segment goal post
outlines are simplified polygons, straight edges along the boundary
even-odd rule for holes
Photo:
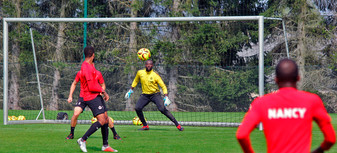
[[[3,18],[3,113],[3,117],[4,125],[11,124],[34,123],[69,123],[69,121],[61,121],[44,119],[40,120],[12,121],[8,122],[8,81],[8,45],[9,40],[8,33],[8,23],[27,22],[25,23],[34,22],[80,22],[78,23],[86,22],[90,23],[91,22],[130,22],[190,22],[213,21],[258,21],[258,44],[259,48],[258,63],[258,91],[260,96],[264,94],[264,21],[265,17],[261,16],[224,16],[220,17],[165,17],[143,18]],[[180,122],[184,125],[209,126],[237,126],[241,123],[227,123],[217,122],[205,124],[202,122],[187,122]],[[168,121],[149,121],[149,123],[157,124],[162,125],[171,125],[172,123]],[[125,120],[126,121],[117,120],[116,123],[119,124],[132,124],[131,118],[129,121]],[[77,121],[81,124],[82,123],[86,124],[90,121]]]

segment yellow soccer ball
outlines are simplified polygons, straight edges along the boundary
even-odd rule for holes
[[[146,48],[142,48],[138,50],[137,54],[140,60],[144,61],[148,60],[151,56],[150,50]]]
[[[10,120],[17,120],[19,119],[15,116],[11,116],[12,119]]]
[[[97,118],[95,117],[94,116],[91,120],[92,125],[93,123],[97,122]]]
[[[11,121],[12,119],[12,117],[10,116],[8,116],[8,121]]]
[[[138,126],[142,125],[142,124],[141,120],[137,117],[134,117],[132,121],[133,121],[133,124]]]
[[[19,117],[18,115],[18,120],[26,120],[25,116],[21,115]]]
[[[142,126],[143,124],[140,119],[136,116],[137,117],[134,117],[132,121],[133,121],[133,124],[138,126]],[[145,121],[147,121],[146,117],[145,119],[144,117]]]

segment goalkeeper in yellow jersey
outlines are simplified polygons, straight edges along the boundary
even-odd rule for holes
[[[172,114],[167,110],[165,106],[167,106],[172,102],[168,99],[167,94],[167,90],[166,86],[161,78],[158,73],[157,73],[152,69],[153,67],[153,61],[148,59],[145,63],[145,69],[140,70],[138,71],[129,91],[126,93],[125,98],[128,99],[133,92],[134,86],[135,88],[140,80],[142,88],[142,93],[136,105],[135,109],[138,116],[143,124],[143,126],[140,130],[149,130],[149,127],[146,122],[144,118],[143,111],[142,113],[143,108],[151,102],[155,103],[159,111],[167,117],[175,124],[179,131],[183,131],[184,129],[176,120]],[[162,89],[165,96],[164,99],[162,99],[158,84]]]

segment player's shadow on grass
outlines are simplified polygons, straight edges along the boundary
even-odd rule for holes
[[[151,128],[148,130],[143,130],[145,131],[136,129],[136,131],[142,132],[155,131],[170,131],[170,129],[156,128]]]
[[[102,139],[102,136],[99,136],[93,135],[89,137],[92,138],[98,138]],[[110,138],[110,133],[109,136]]]
[[[103,151],[101,150],[102,148],[101,147],[91,146],[87,146],[87,148],[88,152],[93,151]]]

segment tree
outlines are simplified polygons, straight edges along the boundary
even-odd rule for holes
[[[137,49],[137,39],[136,34],[137,26],[137,22],[130,22],[130,27],[129,46],[128,51],[130,55],[134,54]],[[131,13],[130,11],[131,18],[137,17],[138,13],[138,0],[133,0],[131,3]],[[130,111],[134,110],[134,107],[132,103],[132,99],[131,98],[127,99],[127,101],[125,111]],[[134,66],[131,66],[131,70],[128,74],[128,83],[131,84],[132,84],[133,78],[133,71],[135,70]]]
[[[20,50],[20,46],[19,44],[20,40],[18,38],[17,40],[13,40],[13,43],[11,48],[12,52],[11,61],[13,64],[8,68],[13,70],[14,71],[10,71],[10,80],[9,99],[9,109],[13,109],[18,110],[16,109],[21,109],[19,105],[20,96],[19,92],[20,84],[19,86],[20,70],[20,66],[21,68],[19,61]],[[12,1],[12,3],[15,7],[15,13],[16,13],[15,17],[20,18],[21,16],[21,0],[15,0],[17,1]],[[20,35],[21,24],[17,24],[17,25],[13,27],[13,31],[17,32]]]
[[[77,42],[76,38],[76,34],[74,29],[70,30],[68,28],[69,26],[73,28],[78,28],[77,25],[72,27],[72,23],[66,23],[62,22],[60,23],[42,23],[38,25],[33,24],[34,28],[40,33],[44,33],[45,37],[41,46],[45,47],[41,50],[46,50],[46,54],[40,58],[40,61],[52,61],[52,72],[51,87],[47,86],[44,91],[44,95],[48,95],[47,105],[47,109],[52,110],[58,110],[60,105],[60,96],[62,92],[60,90],[61,73],[66,64],[64,62],[68,60],[73,61],[76,57],[76,52],[82,53],[81,49],[77,49],[82,45],[77,45],[80,43],[72,43]],[[41,16],[46,17],[59,17],[57,18],[74,17],[81,13],[79,13],[78,9],[71,8],[81,6],[78,1],[73,0],[49,1],[42,0],[37,3],[40,7],[39,12]],[[79,59],[82,59],[82,55],[81,53]],[[70,53],[74,55],[66,56]],[[64,43],[68,41],[70,43]],[[71,52],[75,50],[78,50],[74,52]],[[73,35],[70,33],[75,33]],[[68,34],[70,36],[65,36]]]
[[[23,31],[24,26],[20,23],[13,23],[13,25],[9,27],[9,35],[13,36],[14,40],[10,40],[11,47],[10,45],[9,48],[9,69],[12,71],[9,71],[10,80],[9,81],[9,103],[8,105],[9,109],[21,109],[20,105],[19,104],[21,95],[20,94],[20,85],[19,83],[21,75],[20,76],[21,65],[20,63],[22,59],[20,59],[21,51],[21,42],[22,36],[21,32]],[[25,1],[19,0],[12,0],[14,1],[4,0],[2,6],[4,6],[1,10],[3,13],[3,17],[14,17],[18,18],[23,17],[28,17],[27,12],[32,11],[34,11],[35,7],[34,8],[35,3],[33,1],[29,0]]]
[[[169,79],[168,88],[169,92],[168,96],[171,101],[172,101],[172,104],[168,107],[170,111],[177,111],[178,108],[176,103],[175,102],[176,96],[178,91],[177,88],[178,70],[178,69],[177,65],[171,65],[170,68],[169,75]],[[175,23],[171,24],[172,28],[171,38],[171,42],[175,42],[179,40],[180,38],[179,28]],[[171,12],[175,15],[173,16],[181,16],[181,11],[179,8],[181,1],[179,0],[174,0],[173,3]]]
[[[289,33],[288,38],[290,50],[290,57],[296,60],[299,66],[300,72],[301,80],[298,84],[299,89],[317,93],[322,97],[328,110],[332,112],[336,110],[337,106],[335,105],[336,91],[333,86],[337,85],[333,68],[335,64],[332,64],[334,60],[333,58],[335,54],[334,52],[335,30],[336,26],[327,20],[320,14],[328,9],[336,9],[333,6],[334,3],[325,3],[328,1],[320,0],[315,0],[311,1],[301,0],[287,1],[285,0],[269,1],[270,8],[266,12],[266,16],[273,16],[285,18],[287,28]]]
[[[56,47],[53,58],[53,61],[57,62],[61,62],[65,61],[64,58],[63,50],[62,49],[64,45],[65,41],[64,36],[65,38],[65,34],[64,31],[66,27],[66,23],[62,23],[64,22],[58,24],[57,37]],[[59,98],[58,94],[59,94],[58,90],[59,86],[59,82],[61,77],[59,68],[56,65],[53,78],[51,97],[49,105],[47,108],[47,109],[52,110],[58,110],[58,106]],[[64,18],[66,13],[65,10],[67,5],[66,0],[61,0],[60,17],[60,18]]]

